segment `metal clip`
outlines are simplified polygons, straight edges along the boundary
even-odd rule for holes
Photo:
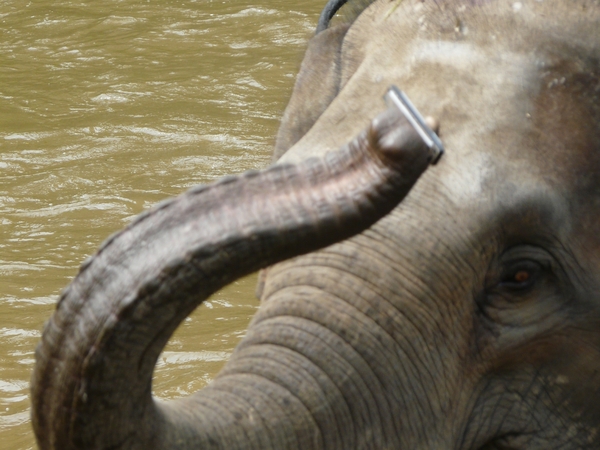
[[[414,128],[431,151],[432,156],[431,165],[436,164],[444,153],[444,147],[441,141],[437,135],[426,123],[422,116],[404,93],[393,84],[385,94],[384,99],[388,107],[396,106]]]

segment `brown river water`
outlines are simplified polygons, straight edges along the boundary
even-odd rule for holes
[[[208,182],[223,175],[267,166],[280,116],[289,97],[307,39],[311,36],[325,0],[286,2],[270,0],[165,0],[52,1],[2,0],[0,8],[0,449],[13,450],[36,448],[29,421],[29,381],[34,362],[33,353],[43,325],[52,312],[60,290],[69,283],[81,263],[104,239],[145,209],[196,184]],[[218,293],[183,323],[162,355],[155,373],[155,394],[163,399],[187,395],[204,386],[214,376],[244,333],[246,326],[259,304],[254,295],[256,277],[250,275]]]

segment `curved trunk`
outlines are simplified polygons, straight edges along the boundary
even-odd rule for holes
[[[192,441],[197,448],[216,446],[223,448],[241,447],[239,440],[254,448],[307,446],[264,422],[265,433],[248,433],[236,410],[248,410],[243,401],[206,388],[207,394],[165,404],[156,404],[151,395],[152,372],[159,354],[177,325],[206,298],[223,286],[244,275],[287,258],[326,246],[364,230],[390,211],[405,196],[428,164],[429,154],[412,128],[391,109],[373,121],[370,128],[338,152],[294,166],[285,165],[226,179],[205,187],[196,188],[141,215],[127,228],[108,239],[65,290],[36,350],[36,364],[32,381],[32,421],[40,449],[94,449],[185,448]],[[263,400],[264,408],[278,408],[272,398],[286,398],[273,382]],[[309,414],[299,406],[292,421],[305,430],[312,426]],[[254,389],[251,375],[246,386],[236,385],[237,390]]]

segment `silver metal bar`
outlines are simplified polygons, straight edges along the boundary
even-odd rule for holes
[[[393,84],[385,94],[384,99],[388,107],[396,106],[417,132],[429,148],[432,154],[431,164],[436,164],[444,153],[444,147],[441,141],[437,135],[426,123],[422,116],[404,93]]]

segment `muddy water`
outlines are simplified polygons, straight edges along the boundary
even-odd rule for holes
[[[29,423],[28,383],[33,364],[33,350],[60,291],[76,273],[79,263],[111,233],[125,225],[132,217],[163,198],[222,175],[267,166],[279,118],[288,98],[305,43],[313,30],[324,0],[285,2],[270,0],[205,1],[195,0],[112,0],[100,2],[3,0],[0,9],[0,447],[11,450],[35,448]],[[155,394],[166,399],[192,393],[210,380],[242,336],[246,325],[258,305],[253,296],[255,277],[247,277],[219,293],[184,323],[160,359],[155,382]]]

